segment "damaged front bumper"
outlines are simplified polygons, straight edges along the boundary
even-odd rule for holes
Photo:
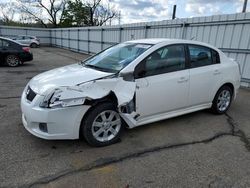
[[[26,94],[23,92],[21,100],[22,120],[24,127],[32,134],[38,137],[45,139],[79,139],[79,131],[81,123],[82,118],[87,111],[91,107],[86,105],[63,108],[42,108],[38,106],[43,99],[45,97],[37,94],[35,98],[31,102],[26,99]]]
[[[26,88],[33,88],[27,86],[22,95],[21,101],[22,119],[24,126],[30,133],[38,137],[46,139],[75,139],[79,138],[79,133],[82,119],[92,104],[87,104],[86,101],[91,101],[99,100],[106,97],[112,93],[115,95],[117,108],[122,118],[123,118],[130,128],[136,127],[136,120],[134,119],[137,115],[135,111],[134,97],[135,93],[135,82],[131,82],[125,81],[121,78],[114,78],[112,79],[103,79],[90,82],[80,85],[68,87],[63,87],[51,88],[45,95],[35,94],[35,96],[30,102],[27,98],[29,92]]]

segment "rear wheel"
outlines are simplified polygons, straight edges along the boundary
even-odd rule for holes
[[[226,112],[230,106],[231,105],[232,97],[233,93],[231,88],[225,85],[226,86],[221,87],[218,91],[213,101],[212,110],[214,113],[218,114],[222,114]]]
[[[111,103],[107,102],[105,103],[101,103],[95,106],[86,116],[83,120],[82,123],[82,134],[88,143],[93,146],[97,146],[97,147],[109,145],[115,143],[119,140],[122,130],[122,120],[114,105]]]
[[[37,48],[39,46],[35,43],[31,43],[30,47],[35,48]]]
[[[6,58],[6,64],[11,67],[15,67],[19,65],[19,64],[23,64],[22,63],[19,58],[15,55],[8,55]]]

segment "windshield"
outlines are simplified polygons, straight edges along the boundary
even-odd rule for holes
[[[114,72],[114,73],[118,72],[129,64],[135,59],[153,45],[148,44],[128,43],[122,43],[117,45],[116,45],[88,59],[84,62],[85,66],[88,66],[103,71],[110,72]]]

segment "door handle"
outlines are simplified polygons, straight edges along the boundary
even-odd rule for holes
[[[189,79],[185,77],[181,77],[178,81],[178,83],[181,83],[189,81],[187,80]]]
[[[216,75],[221,74],[221,72],[217,69],[213,71],[215,72],[212,74]]]

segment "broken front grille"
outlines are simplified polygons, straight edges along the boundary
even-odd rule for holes
[[[26,93],[26,99],[30,101],[31,102],[32,102],[36,95],[36,93],[29,87],[28,86]]]

